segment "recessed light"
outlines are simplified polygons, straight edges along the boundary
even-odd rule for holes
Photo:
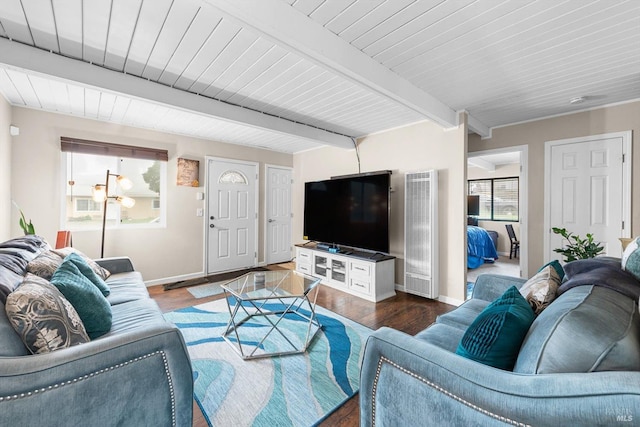
[[[587,99],[587,97],[583,96],[578,96],[580,97],[575,97],[569,100],[570,104],[574,105],[576,104],[580,104],[586,101]]]

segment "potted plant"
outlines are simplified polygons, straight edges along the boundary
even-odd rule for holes
[[[581,238],[580,236],[567,231],[565,228],[552,227],[553,233],[562,236],[568,243],[562,248],[554,249],[554,252],[562,254],[565,262],[568,262],[580,259],[586,259],[593,258],[603,252],[604,248],[599,242],[595,242],[591,233],[587,233],[585,238]]]

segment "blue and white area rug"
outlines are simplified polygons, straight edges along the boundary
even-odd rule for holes
[[[358,391],[360,364],[365,342],[372,330],[321,307],[316,308],[317,318],[324,328],[317,333],[306,353],[279,357],[271,357],[245,361],[221,336],[229,319],[226,301],[222,299],[164,314],[166,319],[176,324],[182,332],[188,347],[194,372],[194,397],[211,426],[309,426],[317,424]],[[242,340],[251,343],[252,328],[258,337],[266,326],[263,322],[251,320],[244,325]],[[298,327],[306,328],[305,322],[296,316]]]

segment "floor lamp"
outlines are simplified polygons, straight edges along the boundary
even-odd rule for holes
[[[96,184],[93,188],[93,200],[99,202],[103,202],[102,234],[101,237],[101,253],[100,257],[104,258],[104,246],[105,238],[106,218],[108,199],[114,199],[123,206],[129,208],[133,207],[136,201],[132,198],[124,196],[109,196],[109,185],[110,177],[112,176],[116,177],[116,184],[120,186],[124,191],[132,188],[133,184],[131,180],[122,175],[117,174],[113,174],[107,169],[105,181],[105,184]]]

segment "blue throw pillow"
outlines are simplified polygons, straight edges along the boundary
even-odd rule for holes
[[[563,281],[565,276],[565,272],[563,267],[558,260],[553,260],[542,266],[538,271],[538,273],[542,271],[545,267],[550,266],[556,271],[559,277],[561,283]]]
[[[486,307],[477,317],[469,327],[463,336],[457,348],[456,353],[462,356],[490,366],[506,370],[512,370],[525,336],[535,317],[533,310],[516,287],[512,286],[500,297]]]
[[[88,278],[83,275],[75,264],[69,259],[65,259],[52,276],[51,282],[64,296],[73,306],[83,322],[86,331],[90,339],[94,339],[105,334],[110,331],[112,324],[112,313],[110,304],[105,297],[100,291]]]
[[[81,256],[76,253],[70,253],[64,260],[68,260],[78,267],[80,273],[90,280],[100,291],[106,298],[110,293],[110,289],[106,283],[91,267]]]

